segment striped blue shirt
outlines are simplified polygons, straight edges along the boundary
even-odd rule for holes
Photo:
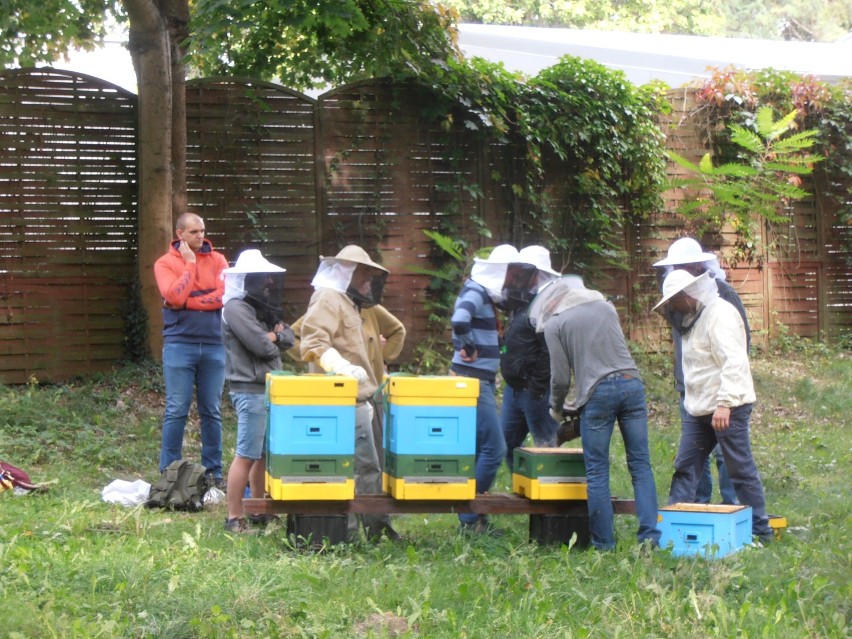
[[[495,381],[500,361],[500,339],[494,305],[484,287],[469,279],[465,283],[457,298],[451,320],[454,352],[450,369],[457,374],[492,382]],[[465,362],[461,359],[459,351],[465,346],[475,349],[477,353],[477,359],[472,362]]]

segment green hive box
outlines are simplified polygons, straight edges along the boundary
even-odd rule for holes
[[[475,478],[475,455],[449,456],[434,455],[430,456],[399,455],[385,450],[385,472],[397,478],[460,477]]]
[[[267,473],[287,481],[317,481],[321,478],[354,478],[354,461],[352,456],[344,455],[317,456],[313,455],[276,455],[270,454],[267,458]]]
[[[267,450],[267,466],[265,476],[266,490],[273,500],[350,500],[354,498],[354,464],[353,457],[348,455],[333,455],[327,456],[307,455],[295,456],[270,454]]]
[[[522,476],[533,479],[557,477],[579,481],[585,481],[585,467],[582,449],[570,448],[554,448],[523,447],[514,449],[513,456],[513,472]]]

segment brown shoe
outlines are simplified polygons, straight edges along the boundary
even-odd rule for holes
[[[254,534],[257,532],[251,528],[245,518],[241,517],[235,517],[237,518],[225,519],[224,528],[227,532],[238,534]]]
[[[402,541],[402,536],[395,530],[394,530],[390,524],[383,524],[377,528],[368,527],[365,531],[367,538],[372,541],[379,541],[384,534],[390,541]]]
[[[467,534],[487,536],[497,538],[503,537],[505,533],[503,529],[494,526],[486,516],[481,516],[473,522],[460,522],[459,530],[462,534]]]

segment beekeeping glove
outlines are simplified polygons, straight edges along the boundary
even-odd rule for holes
[[[330,348],[324,352],[319,361],[320,366],[327,372],[341,375],[354,377],[360,383],[367,382],[369,378],[366,370],[362,367],[351,363],[340,355],[336,349]]]

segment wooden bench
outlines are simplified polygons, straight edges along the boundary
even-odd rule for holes
[[[519,495],[498,493],[479,495],[473,500],[398,500],[387,494],[358,495],[352,500],[328,501],[315,501],[258,499],[248,498],[243,500],[244,509],[248,512],[259,514],[335,515],[350,514],[398,514],[443,513],[509,514],[587,516],[587,504],[586,500],[531,500]],[[612,498],[614,514],[636,514],[635,500]]]
[[[352,500],[328,501],[315,501],[259,499],[244,499],[243,504],[246,512],[258,514],[292,514],[287,523],[288,532],[304,540],[311,539],[310,545],[318,549],[324,544],[315,540],[324,538],[332,544],[348,540],[346,518],[347,514],[388,514],[395,515],[429,513],[470,513],[486,515],[530,515],[529,529],[530,539],[539,543],[568,543],[573,541],[580,549],[590,544],[587,504],[586,500],[531,500],[520,495],[499,493],[479,495],[473,500],[398,500],[387,494],[358,495]],[[614,514],[636,514],[635,500],[612,498]]]

